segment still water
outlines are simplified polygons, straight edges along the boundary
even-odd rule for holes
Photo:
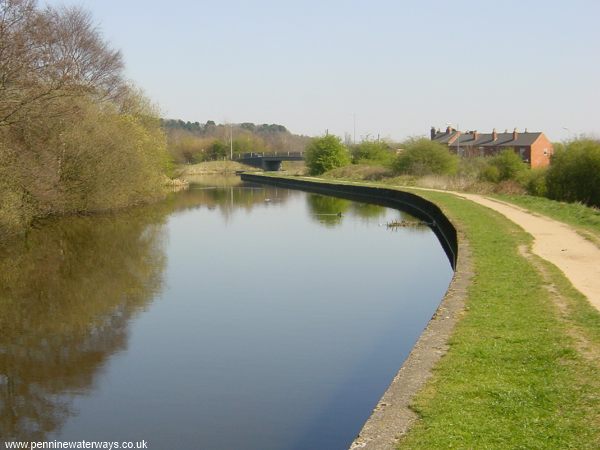
[[[113,215],[65,218],[41,224],[22,240],[0,250],[0,440],[148,441],[150,449],[345,449],[353,440],[436,308],[452,276],[450,265],[432,230],[420,226],[389,230],[384,224],[397,219],[412,220],[409,215],[395,210],[316,194],[206,178],[186,192],[175,194],[163,203]]]

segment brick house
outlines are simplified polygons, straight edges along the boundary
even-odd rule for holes
[[[473,131],[463,133],[448,126],[444,132],[431,127],[431,140],[447,145],[453,153],[468,157],[479,156],[489,156],[494,155],[507,148],[511,148],[520,155],[523,160],[529,164],[532,168],[548,166],[554,150],[552,144],[542,132],[518,132],[516,129],[512,132],[497,133],[495,129],[490,133],[480,133]]]

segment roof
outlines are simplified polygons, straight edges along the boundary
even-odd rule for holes
[[[444,144],[448,144],[448,143],[452,138],[456,136],[458,132],[455,130],[453,130],[449,133],[444,131],[444,132],[437,131],[433,139],[437,142]]]
[[[530,146],[541,136],[541,132],[518,132],[516,139],[513,139],[513,133],[497,133],[496,141],[492,139],[492,133],[477,133],[477,137],[472,133],[460,134],[460,136],[449,144],[447,143],[456,132],[450,134],[438,132],[434,136],[433,140],[440,143],[447,144],[452,147],[463,146],[490,147],[496,147],[500,146],[511,147]]]

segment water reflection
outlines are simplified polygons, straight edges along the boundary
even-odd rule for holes
[[[144,213],[131,213],[108,217],[77,217],[48,223],[38,229],[33,229],[26,238],[3,249],[0,258],[0,386],[0,434],[4,439],[43,440],[46,434],[58,428],[71,413],[69,395],[84,393],[92,388],[96,376],[108,357],[127,346],[127,325],[132,316],[147,305],[161,285],[161,274],[165,265],[163,246],[162,214],[145,208]]]
[[[311,213],[313,218],[320,223],[326,226],[331,227],[335,226],[341,223],[343,215],[349,210],[351,203],[349,200],[315,194],[307,194],[307,204]]]
[[[273,187],[265,187],[248,183],[241,185],[239,183],[219,186],[196,182],[190,185],[189,190],[171,195],[171,206],[176,211],[183,211],[205,207],[209,209],[217,209],[226,219],[230,219],[234,212],[241,209],[248,212],[259,206],[266,206],[283,204],[291,197],[300,193]],[[227,179],[220,178],[222,183]]]
[[[381,206],[372,204],[354,202],[356,203],[352,203],[352,209],[355,215],[368,221],[372,219],[378,219],[384,217],[386,214],[386,208]]]
[[[308,208],[311,213],[311,217],[317,222],[327,227],[334,227],[342,224],[344,217],[358,218],[365,223],[376,223],[382,226],[386,226],[391,223],[396,222],[405,222],[410,223],[412,220],[416,224],[420,223],[414,218],[403,211],[395,210],[394,213],[398,217],[391,220],[385,218],[389,213],[389,209],[382,206],[366,203],[357,202],[339,198],[326,196],[318,194],[306,193],[306,199]],[[418,226],[406,226],[406,232],[427,233],[431,231],[426,227]],[[396,231],[399,229],[391,226],[387,228],[392,231]]]
[[[172,195],[165,202],[111,215],[84,217],[70,217],[38,223],[27,236],[0,247],[0,437],[7,440],[44,440],[47,435],[57,430],[73,412],[71,404],[74,397],[89,392],[94,386],[94,380],[110,356],[127,348],[128,326],[136,312],[144,309],[161,288],[163,271],[166,265],[164,225],[168,216],[179,211],[203,207],[220,210],[226,218],[241,207],[247,211],[258,205],[273,205],[285,202],[293,193],[285,190],[248,185],[242,187],[239,178],[211,177],[193,185],[189,191]]]
[[[427,227],[413,228],[392,235],[383,224],[409,216],[386,208],[329,197],[242,183],[237,178],[202,181],[156,205],[114,215],[68,218],[50,221],[31,231],[26,238],[0,250],[0,437],[8,440],[147,439],[159,448],[189,448],[201,441],[206,448],[290,449],[295,448],[344,448],[356,433],[434,309],[452,274],[438,243]],[[426,271],[436,273],[422,286],[419,275]]]

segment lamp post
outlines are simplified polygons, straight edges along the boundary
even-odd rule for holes
[[[562,127],[562,129],[566,130],[569,135],[572,135],[568,138],[571,140],[575,140],[576,136],[576,134],[571,131],[568,127]]]
[[[233,132],[233,124],[230,124],[230,158],[233,162],[233,138],[232,140]]]

